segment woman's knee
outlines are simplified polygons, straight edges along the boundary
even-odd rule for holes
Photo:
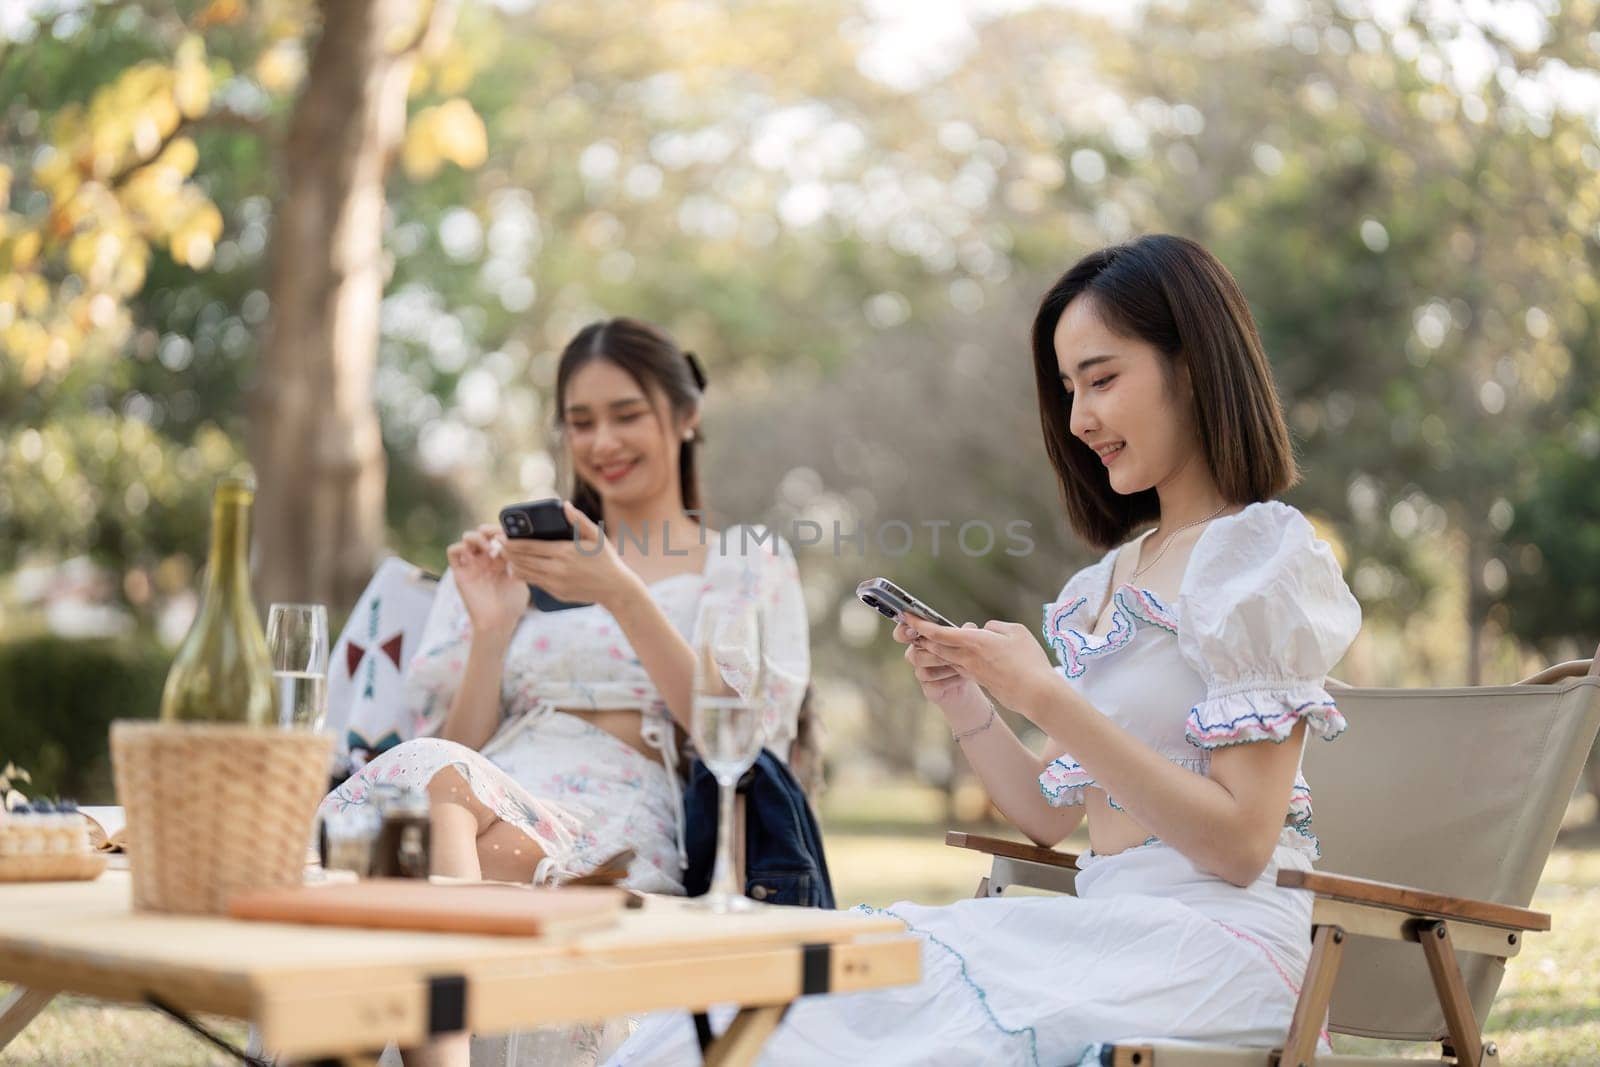
[[[464,775],[458,768],[452,765],[445,765],[435,772],[426,782],[426,790],[432,803],[455,803],[466,806],[472,796],[471,788]]]
[[[450,806],[469,813],[477,827],[477,832],[481,834],[497,821],[495,813],[477,797],[464,773],[455,765],[446,765],[434,773],[427,782],[426,788],[432,808],[437,812]]]

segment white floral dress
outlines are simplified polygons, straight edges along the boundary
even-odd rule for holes
[[[801,998],[764,1049],[763,1064],[1097,1064],[1100,1042],[1171,1038],[1269,1047],[1283,1041],[1309,956],[1310,895],[1275,885],[1278,869],[1309,869],[1315,856],[1309,790],[1300,778],[1285,803],[1285,826],[1267,869],[1243,889],[1209,873],[1157,839],[1113,855],[1082,857],[1076,896],[985,898],[935,908],[900,902],[888,909],[922,939],[922,980],[914,986],[864,993]],[[1044,636],[1059,658],[1059,671],[1094,707],[1179,765],[1202,776],[1219,745],[1283,741],[1303,719],[1310,733],[1332,740],[1345,726],[1323,683],[1359,631],[1360,611],[1329,549],[1296,509],[1267,501],[1210,523],[1193,549],[1175,605],[1133,585],[1110,588],[1116,551],[1072,577],[1044,613]],[[683,1012],[651,1016],[611,1061],[618,1064],[697,1063],[694,1027]],[[1053,805],[1079,804],[1094,780],[1068,755],[1043,772],[1039,788]],[[1088,632],[1110,600],[1115,618],[1106,636]]]
[[[471,639],[470,619],[450,577],[440,586],[417,654],[408,668],[404,690],[414,738],[380,755],[323,800],[323,815],[368,802],[373,786],[382,783],[421,788],[444,766],[456,767],[481,802],[534,840],[547,857],[535,874],[538,882],[583,875],[625,848],[636,853],[623,884],[646,891],[681,893],[681,787],[675,775],[672,719],[611,613],[596,605],[548,613],[530,609],[518,625],[506,655],[501,687],[503,722],[481,751],[431,736],[441,727],[462,679]],[[794,556],[785,542],[762,528],[738,525],[707,539],[705,568],[652,582],[648,589],[674,626],[691,642],[701,595],[747,596],[759,600],[765,632],[766,681],[759,699],[769,748],[786,756],[809,675],[808,626]],[[663,755],[657,762],[578,716],[557,709],[639,709],[644,715],[644,738]]]

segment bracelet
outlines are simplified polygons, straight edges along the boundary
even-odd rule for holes
[[[987,730],[993,725],[997,717],[997,709],[991,703],[989,716],[982,724],[960,732],[952,732],[952,739],[958,743],[965,739]]]

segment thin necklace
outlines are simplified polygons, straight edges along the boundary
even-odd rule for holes
[[[1219,515],[1229,505],[1225,503],[1209,515],[1180,527],[1172,532],[1152,560],[1134,571],[1128,581],[1133,581],[1156,565],[1173,542],[1178,534],[1188,529],[1210,521]]]

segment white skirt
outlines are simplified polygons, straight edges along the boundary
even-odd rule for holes
[[[905,922],[922,943],[922,980],[915,985],[869,992],[800,998],[764,1049],[762,1064],[1054,1064],[1098,1061],[1098,1044],[1164,1037],[1270,1048],[1285,1038],[1310,952],[1311,894],[1274,885],[1278,869],[1309,869],[1309,860],[1293,847],[1280,844],[1262,877],[1245,889],[1200,871],[1177,851],[1157,842],[1091,861],[1077,878],[1078,896],[973,899],[935,908],[902,902],[884,910]],[[610,1062],[617,1065],[698,1064],[699,1053],[691,1018],[685,1011],[651,1015]],[[725,1027],[734,1010],[713,1012],[714,1029]]]

